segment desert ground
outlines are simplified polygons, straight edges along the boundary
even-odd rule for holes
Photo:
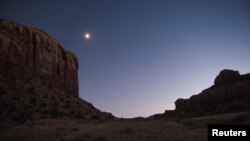
[[[159,120],[145,119],[137,118],[139,119],[120,119],[112,121],[89,121],[78,119],[42,119],[30,121],[26,123],[17,125],[9,128],[9,129],[4,128],[5,123],[1,124],[0,140],[3,141],[184,141],[207,141],[207,124],[250,124],[250,112],[245,112],[243,113],[225,114],[221,115],[200,117],[196,118],[184,119],[164,119]]]

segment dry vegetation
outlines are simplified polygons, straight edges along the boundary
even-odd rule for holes
[[[169,119],[167,120],[121,120],[105,122],[88,122],[83,120],[71,119],[47,119],[31,121],[22,125],[18,125],[14,127],[7,130],[2,130],[0,136],[0,140],[5,141],[184,141],[207,141],[207,134],[206,125],[210,123],[232,124],[233,123],[250,124],[250,112],[245,112],[247,113],[231,114],[214,116],[210,116],[190,119],[174,120]]]

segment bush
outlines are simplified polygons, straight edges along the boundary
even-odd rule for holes
[[[35,93],[34,92],[34,87],[32,87],[28,89],[28,93],[31,94]]]
[[[75,127],[71,129],[71,130],[75,132],[80,130],[78,129],[80,128]]]
[[[70,115],[75,115],[76,112],[73,110],[71,110],[70,113]]]
[[[40,107],[47,107],[48,106],[47,103],[44,102],[40,104]]]
[[[105,135],[101,135],[103,136],[100,136],[92,140],[93,141],[107,141],[107,137]]]
[[[0,90],[0,95],[4,95],[5,93],[5,91],[1,89]]]
[[[65,109],[69,109],[70,108],[70,104],[65,104],[64,107]]]
[[[85,118],[82,113],[77,113],[79,114],[76,114],[75,118],[80,119],[85,119]]]
[[[35,105],[37,104],[37,99],[35,97],[31,97],[29,100],[30,104]]]
[[[47,94],[43,96],[44,99],[48,99],[48,95]]]
[[[61,131],[65,129],[63,126],[59,126],[61,127],[57,127],[56,130],[57,131]]]
[[[53,95],[51,98],[52,101],[55,101],[55,97]]]
[[[92,137],[92,134],[89,132],[84,132],[82,135],[83,138],[88,138]]]
[[[122,131],[127,134],[131,134],[133,132],[133,128],[129,127],[127,127]]]
[[[91,119],[95,120],[99,120],[100,119],[100,115],[96,114],[92,115]]]
[[[54,118],[58,118],[63,116],[63,113],[58,111],[57,108],[54,108],[51,112],[51,117]]]

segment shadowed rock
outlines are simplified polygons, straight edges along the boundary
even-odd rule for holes
[[[0,100],[0,116],[1,120],[25,121],[29,119],[42,118],[60,118],[64,117],[88,119],[93,119],[91,118],[100,119],[113,118],[112,114],[103,113],[97,109],[91,104],[79,98],[78,85],[78,62],[76,56],[72,53],[66,50],[53,38],[46,33],[38,29],[32,27],[26,26],[7,20],[0,19],[0,24]]]
[[[250,74],[240,75],[238,71],[230,70],[225,69],[221,71],[214,81],[214,85],[209,88],[204,90],[200,93],[198,95],[194,95],[187,99],[181,99],[183,98],[177,99],[175,103],[176,109],[171,111],[170,109],[163,114],[159,114],[155,116],[156,118],[171,117],[195,117],[199,116],[212,115],[226,113],[240,112],[245,111],[250,111]]]
[[[46,87],[55,89],[56,88],[62,91],[66,92],[71,95],[78,96],[78,78],[77,73],[78,67],[78,63],[77,59],[75,55],[65,50],[55,39],[51,37],[46,33],[40,30],[11,22],[12,21],[1,20],[1,32],[0,36],[1,49],[0,56],[1,54],[1,70],[0,74],[2,79],[6,79],[16,81],[22,80],[27,82],[39,80]]]
[[[238,71],[231,70],[225,69],[226,70],[222,70],[219,75],[215,78],[214,84],[217,85],[223,84],[226,83],[234,82],[238,81],[238,79],[240,75]]]

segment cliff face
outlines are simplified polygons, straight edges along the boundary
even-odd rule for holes
[[[170,110],[164,112],[166,113],[157,115],[154,117],[194,117],[199,116],[212,115],[224,113],[229,113],[246,111],[250,111],[250,74],[240,75],[238,71],[230,70],[222,70],[216,78],[215,77],[214,85],[209,88],[204,90],[200,94],[194,95],[187,99],[183,99],[181,98],[175,101],[176,109],[172,111]]]
[[[24,120],[36,118],[67,117],[71,117],[84,118],[88,119],[101,117],[105,118],[108,116],[112,117],[112,115],[102,113],[87,102],[78,97],[78,78],[77,74],[78,68],[78,62],[75,55],[67,51],[53,38],[46,33],[38,29],[18,24],[11,21],[1,19],[0,22],[0,96],[0,111],[1,119]]]
[[[192,96],[188,99],[178,99],[175,103],[176,107],[175,111],[178,112],[188,115],[205,115],[236,112],[246,111],[250,110],[250,74],[240,75],[238,71],[228,70],[224,70],[220,72],[220,73],[216,78],[213,86],[207,89],[202,91],[200,94]]]
[[[1,20],[0,45],[1,52],[0,53],[0,58],[1,65],[0,78],[2,80],[10,80],[17,81],[19,80],[28,82],[35,81],[34,79],[40,80],[43,85],[49,88],[58,89],[72,95],[78,96],[78,78],[77,76],[78,64],[76,56],[62,48],[60,44],[54,39],[50,37],[44,32],[40,30],[24,26],[8,21]]]

